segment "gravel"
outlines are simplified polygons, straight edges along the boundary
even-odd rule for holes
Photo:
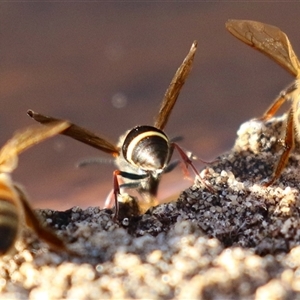
[[[78,256],[74,256],[49,250],[47,245],[39,240],[33,232],[25,227],[16,243],[14,252],[0,259],[0,299],[175,299],[300,299],[300,256],[299,181],[298,162],[300,158],[298,144],[292,153],[287,166],[278,180],[271,187],[265,188],[261,186],[271,176],[282,149],[282,144],[278,141],[284,134],[285,115],[264,123],[254,120],[242,124],[237,134],[237,139],[232,150],[222,155],[200,173],[216,189],[216,193],[211,193],[196,180],[194,185],[182,193],[178,200],[160,205],[150,209],[142,216],[131,214],[121,217],[117,223],[113,219],[112,211],[92,207],[83,210],[77,206],[63,212],[48,210],[37,211],[45,225],[53,228],[56,232]]]

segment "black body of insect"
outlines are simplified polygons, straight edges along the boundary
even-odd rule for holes
[[[197,45],[196,40],[192,45],[188,54],[176,72],[166,92],[159,111],[153,126],[144,125],[135,127],[127,132],[121,137],[117,146],[77,125],[73,124],[61,133],[73,138],[114,156],[118,170],[114,171],[114,195],[116,211],[115,216],[118,216],[118,197],[120,194],[120,188],[135,188],[143,198],[141,205],[143,206],[142,211],[146,210],[151,206],[158,204],[156,196],[160,179],[162,174],[170,171],[179,163],[175,162],[170,162],[174,149],[177,149],[186,167],[190,165],[201,182],[212,192],[215,190],[201,178],[198,172],[192,163],[191,159],[176,143],[169,139],[163,131],[167,123],[168,119],[187,77],[190,72]],[[59,120],[55,118],[44,116],[29,109],[28,115],[38,122],[45,124],[49,124]],[[120,184],[117,176],[121,176],[124,183]]]

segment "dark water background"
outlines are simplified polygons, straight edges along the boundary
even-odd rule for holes
[[[182,135],[186,138],[181,144],[203,159],[209,160],[229,149],[233,144],[238,126],[250,118],[261,115],[275,97],[292,79],[288,73],[273,62],[235,39],[225,29],[224,23],[228,19],[250,19],[260,21],[278,26],[288,34],[296,53],[300,54],[299,20],[300,4],[279,2],[180,3],[121,2],[108,3],[52,2],[44,3],[0,3],[0,141],[3,145],[14,131],[34,123],[26,114],[28,108],[50,115],[71,120],[76,123],[117,142],[119,136],[137,124],[152,124],[165,91],[175,71],[187,53],[193,40],[197,39],[199,44],[192,73],[183,89],[165,131],[171,136]],[[21,155],[19,166],[13,177],[25,186],[35,207],[65,209],[75,205],[85,206],[102,205],[102,200],[111,188],[113,165],[93,166],[78,170],[74,165],[83,158],[98,156],[110,158],[110,156],[63,136],[59,136],[40,144]],[[180,168],[171,174],[166,175],[160,187],[162,198],[190,185],[189,181],[183,180]]]

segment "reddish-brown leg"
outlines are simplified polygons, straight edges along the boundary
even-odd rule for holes
[[[113,189],[115,201],[115,211],[114,218],[112,219],[117,220],[118,218],[119,210],[118,195],[120,195],[120,188],[118,180],[118,175],[121,175],[121,171],[119,170],[115,170],[113,173]]]
[[[273,176],[271,180],[265,184],[264,183],[264,187],[267,187],[271,185],[278,179],[282,172],[282,171],[286,164],[288,160],[290,153],[294,147],[295,142],[294,139],[295,139],[294,132],[294,120],[293,111],[294,110],[290,109],[288,115],[285,137],[284,142],[284,150],[279,160]]]
[[[286,100],[288,100],[290,94],[297,89],[297,80],[296,80],[289,86],[284,90],[280,92],[279,96],[276,98],[267,110],[262,117],[258,118],[258,120],[263,121],[269,120],[270,118],[274,116],[277,111],[282,105]]]
[[[287,99],[286,96],[286,92],[284,91],[283,93],[282,91],[278,98],[276,98],[269,108],[267,110],[263,115],[262,117],[258,118],[258,120],[262,121],[266,121],[273,117],[278,110],[281,106]]]
[[[192,166],[191,167],[196,175],[199,179],[205,186],[210,192],[215,193],[216,193],[216,190],[211,186],[204,181],[197,170],[193,164],[191,160],[188,156],[180,147],[180,146],[175,143],[172,143],[172,146],[176,148],[176,149],[180,155],[185,165],[185,166],[187,170],[188,166]]]

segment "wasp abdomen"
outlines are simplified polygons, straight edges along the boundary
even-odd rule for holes
[[[8,198],[4,198],[2,194],[2,186],[1,184],[0,199],[0,256],[8,252],[12,246],[17,237],[18,232],[19,228],[19,217],[17,208],[14,203],[13,199]],[[5,190],[3,194],[7,194]]]
[[[169,163],[170,157],[170,144],[168,138],[164,132],[152,126],[135,126],[127,135],[124,141],[122,148],[122,152],[125,159],[130,163],[144,170],[160,170],[164,168]]]

